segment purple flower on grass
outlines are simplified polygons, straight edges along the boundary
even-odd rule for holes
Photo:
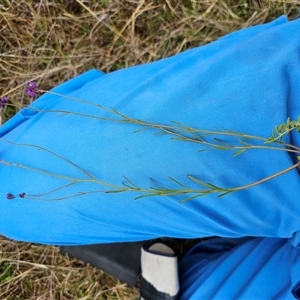
[[[8,97],[0,97],[0,108],[3,108],[8,101]]]
[[[34,81],[30,81],[28,85],[25,90],[28,96],[33,98],[34,97],[41,92],[38,88],[35,82]]]

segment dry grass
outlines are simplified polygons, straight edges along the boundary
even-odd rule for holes
[[[10,103],[3,112],[3,118],[8,119],[24,106],[28,104],[28,99],[24,94],[24,87],[29,80],[36,80],[41,88],[50,88],[93,67],[108,72],[133,65],[145,63],[175,54],[196,46],[210,42],[227,33],[244,27],[269,21],[283,14],[293,18],[297,15],[300,1],[286,0],[278,1],[214,0],[95,0],[0,0],[0,95],[9,95]],[[132,299],[138,298],[138,291],[129,289],[118,281],[76,260],[71,260],[59,253],[58,248],[13,242],[1,237],[0,268],[0,299],[14,300],[19,299]]]
[[[0,299],[14,300],[19,299],[42,300],[62,299],[66,300],[81,299],[136,299],[138,296],[138,291],[129,288],[112,277],[75,259],[70,259],[66,256],[60,253],[58,247],[43,246],[26,243],[13,242],[4,238],[0,238],[1,247],[0,258]]]

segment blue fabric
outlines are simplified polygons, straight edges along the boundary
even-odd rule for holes
[[[69,177],[87,179],[87,175],[74,166],[45,151],[26,146],[16,146],[1,140],[0,159],[59,174],[64,177],[58,178],[19,167],[0,165],[0,234],[18,240],[59,245],[71,245],[144,240],[163,236],[189,238],[212,236],[234,237],[255,236],[293,238],[294,246],[298,245],[298,232],[300,228],[299,175],[297,170],[248,190],[231,194],[221,199],[213,195],[200,198],[179,205],[180,197],[156,197],[133,200],[139,193],[120,193],[116,194],[90,193],[104,188],[92,182],[82,182],[43,196],[36,201],[16,196],[24,192],[27,196],[44,194],[70,183]],[[275,125],[286,122],[287,117],[295,118],[299,116],[300,75],[299,71],[300,35],[300,20],[288,22],[284,16],[270,23],[238,31],[212,43],[163,60],[106,74],[92,70],[58,87],[57,92],[114,108],[131,117],[167,124],[176,121],[203,129],[231,129],[268,137]],[[214,150],[199,152],[201,145],[172,140],[169,135],[157,135],[155,130],[135,132],[140,126],[99,120],[78,116],[32,111],[32,107],[47,110],[64,110],[106,117],[113,117],[110,113],[83,103],[58,96],[45,95],[33,103],[31,108],[26,108],[0,128],[0,137],[21,144],[31,144],[46,148],[84,168],[99,180],[121,185],[125,176],[137,185],[145,188],[153,185],[150,178],[167,187],[178,187],[167,178],[171,176],[189,187],[199,187],[187,178],[187,174],[217,185],[231,187],[246,184],[272,174],[292,165],[295,158],[283,151],[253,150],[236,157],[230,152]],[[85,195],[65,200],[43,200],[75,195],[80,192],[89,192]],[[300,146],[299,138],[296,134],[291,137],[290,143]],[[6,199],[9,192],[17,197],[12,200]]]
[[[268,238],[228,239],[215,238],[195,245],[180,263],[179,267],[181,292],[180,299],[184,300],[215,299],[295,299],[291,291],[297,284],[300,279],[299,275],[300,263],[300,250],[293,247],[288,239]]]

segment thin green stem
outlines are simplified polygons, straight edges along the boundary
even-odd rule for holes
[[[245,185],[230,189],[232,191],[238,191],[249,188],[256,186],[265,182],[271,180],[284,174],[290,171],[299,167],[300,165],[300,160],[299,162],[293,165],[292,166],[285,169],[274,174],[264,178],[258,181],[254,182],[250,184]]]
[[[54,92],[45,90],[40,90],[38,91],[53,95],[65,98],[66,99],[67,99],[83,103],[93,106],[94,106],[103,110],[105,110],[105,108],[99,104],[94,103],[90,101],[85,100],[80,98],[74,97],[69,96]]]
[[[16,143],[3,138],[0,138],[0,140],[7,143],[12,144],[16,146],[27,147],[32,147],[38,150],[41,150],[46,152],[66,162],[79,170],[83,173],[85,174],[92,179],[95,179],[89,172],[82,168],[77,165],[71,161],[65,158],[50,150],[40,146],[30,144],[26,144]]]

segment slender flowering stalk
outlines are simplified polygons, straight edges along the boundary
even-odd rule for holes
[[[300,154],[300,148],[282,141],[282,137],[289,134],[295,127],[300,133],[300,115],[297,121],[292,121],[288,118],[287,123],[275,127],[276,136],[273,130],[271,138],[267,138],[259,136],[249,135],[249,134],[232,130],[205,130],[192,127],[172,120],[173,125],[168,125],[148,122],[143,120],[130,117],[121,113],[113,108],[107,108],[99,104],[86,100],[65,95],[51,91],[38,89],[35,83],[31,82],[33,87],[40,93],[47,93],[65,98],[67,100],[79,102],[89,105],[94,106],[98,109],[112,114],[115,117],[110,118],[62,110],[41,110],[37,108],[30,108],[42,113],[60,113],[60,116],[75,115],[105,121],[119,122],[127,124],[133,124],[138,125],[147,129],[156,129],[165,134],[171,135],[174,140],[197,143],[211,147],[220,150],[237,150],[233,155],[238,155],[250,149],[264,149],[284,151],[298,153]],[[224,143],[219,137],[225,136],[235,138],[238,145],[236,143],[232,144]],[[261,141],[262,145],[254,145],[245,141],[254,140]],[[209,142],[204,138],[209,136],[213,137],[213,142]],[[289,126],[291,130],[282,130]],[[274,142],[275,146],[266,145]]]
[[[36,108],[30,108],[41,113],[56,113],[60,116],[74,115],[101,121],[119,122],[120,123],[137,125],[143,128],[134,132],[136,133],[143,130],[156,129],[159,133],[170,135],[173,140],[196,143],[200,144],[208,147],[205,149],[201,149],[201,151],[213,148],[219,150],[230,150],[235,151],[234,156],[238,155],[248,150],[258,149],[273,150],[291,152],[298,154],[300,154],[300,148],[282,141],[277,138],[271,141],[270,138],[263,138],[265,137],[251,135],[241,132],[229,130],[204,130],[188,126],[177,122],[172,122],[176,125],[170,125],[155,123],[153,123],[139,119],[132,118],[121,113],[116,110],[98,106],[98,107],[112,114],[111,118],[94,115],[80,113],[71,111],[61,110],[43,110]],[[226,143],[221,139],[224,137],[228,137],[232,139],[231,143],[227,142]],[[273,146],[269,145],[273,142]],[[208,137],[212,137],[209,140]]]

